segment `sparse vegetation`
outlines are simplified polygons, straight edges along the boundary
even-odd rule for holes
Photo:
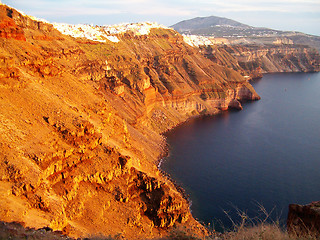
[[[223,233],[215,232],[214,226],[208,225],[207,229],[209,233],[208,237],[202,238],[186,231],[182,229],[172,229],[167,238],[163,238],[160,240],[228,240],[310,240],[319,239],[311,233],[305,236],[300,236],[294,233],[290,234],[285,230],[285,226],[281,225],[278,219],[274,220],[270,217],[273,211],[272,209],[269,213],[261,204],[257,203],[258,211],[262,213],[259,218],[250,218],[246,212],[242,211],[235,207],[234,208],[241,220],[238,222],[230,217],[229,213],[225,212],[229,219],[232,223],[232,229],[227,230]]]
[[[300,237],[295,234],[288,234],[280,224],[276,221],[267,222],[266,220],[271,216],[266,212],[265,218],[257,220],[250,219],[244,212],[237,211],[241,216],[242,221],[236,224],[232,219],[234,225],[232,231],[228,231],[224,233],[218,233],[211,229],[208,229],[209,233],[209,236],[202,238],[183,229],[173,228],[167,236],[157,240],[310,240],[319,239],[311,234],[307,236]],[[39,230],[24,228],[20,223],[8,223],[0,222],[0,240],[5,240],[9,239],[16,240],[20,240],[24,239],[31,240],[40,240],[44,239],[51,240],[70,240],[74,239],[61,234],[60,232],[55,232],[48,228],[39,229]],[[116,240],[125,239],[120,234],[113,236],[99,236],[84,238],[84,240]]]
[[[277,224],[276,223],[270,224],[266,223],[262,223],[257,225],[251,226],[242,227],[235,231],[226,233],[222,235],[218,238],[216,239],[225,240],[279,240],[307,240],[318,239],[316,238],[311,235],[303,237],[299,237],[295,235],[290,235]]]
[[[221,240],[307,240],[318,239],[311,234],[303,237],[299,236],[296,234],[289,234],[286,230],[285,226],[281,225],[279,219],[274,220],[271,216],[274,209],[272,209],[269,213],[261,204],[257,203],[258,210],[261,214],[259,218],[250,218],[247,213],[236,208],[235,209],[237,213],[240,218],[240,222],[236,222],[225,212],[232,223],[234,229],[221,234],[219,234],[212,239]]]

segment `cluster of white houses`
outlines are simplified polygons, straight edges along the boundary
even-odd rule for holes
[[[225,38],[206,37],[205,36],[193,35],[187,35],[183,34],[184,41],[191,46],[197,47],[202,46],[206,46],[218,44],[230,44],[229,40]]]
[[[168,29],[166,26],[151,22],[142,22],[140,23],[126,23],[114,25],[95,26],[87,24],[79,24],[75,25],[62,23],[53,23],[53,26],[62,33],[77,38],[85,38],[93,41],[102,42],[110,41],[115,43],[120,41],[117,36],[122,33],[131,32],[137,36],[142,35],[149,35],[151,28],[163,28]],[[223,38],[206,37],[202,36],[194,35],[183,35],[185,42],[189,45],[197,47],[202,45],[225,44],[229,43],[227,39]]]
[[[62,33],[77,38],[84,38],[89,39],[93,41],[104,42],[109,41],[114,42],[118,42],[120,41],[117,35],[127,32],[131,32],[138,36],[139,35],[149,35],[151,28],[168,28],[164,26],[156,23],[150,22],[143,22],[141,23],[126,23],[114,25],[96,26],[85,24],[79,24],[75,25],[62,23],[53,23],[53,26]]]

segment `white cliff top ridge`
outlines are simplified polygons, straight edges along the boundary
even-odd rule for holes
[[[162,28],[169,29],[165,26],[157,23],[147,22],[143,22],[139,23],[125,23],[113,25],[96,26],[85,24],[79,24],[75,25],[62,23],[53,23],[54,27],[63,34],[69,35],[76,38],[86,38],[92,40],[92,41],[105,42],[108,40],[115,43],[120,41],[117,35],[127,32],[133,32],[135,36],[144,35],[149,35],[151,28]]]
[[[71,36],[77,38],[86,38],[93,41],[101,42],[105,42],[108,40],[115,43],[120,41],[116,35],[121,34],[127,32],[133,32],[135,36],[144,35],[149,35],[151,28],[157,28],[172,29],[163,25],[153,22],[129,23],[125,23],[113,25],[95,26],[87,24],[79,24],[73,25],[75,24],[59,23],[50,23],[49,21],[28,15],[24,13],[24,12],[7,5],[9,7],[17,11],[24,16],[28,17],[36,21],[51,24],[59,31],[63,34]],[[0,5],[4,4],[0,0]]]

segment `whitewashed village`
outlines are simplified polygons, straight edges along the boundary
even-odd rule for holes
[[[132,32],[135,36],[144,35],[149,35],[151,28],[168,28],[163,25],[151,22],[143,22],[141,23],[125,23],[114,25],[95,26],[86,24],[79,24],[75,25],[62,23],[53,23],[53,26],[62,33],[77,38],[85,38],[93,41],[102,42],[110,41],[116,43],[120,41],[117,35],[122,34],[128,32]]]
[[[133,33],[135,36],[148,35],[151,29],[156,28],[173,29],[160,24],[153,22],[128,23],[124,23],[113,25],[96,26],[89,24],[79,24],[55,23],[51,23],[45,20],[30,16],[21,11],[17,10],[23,15],[29,17],[34,20],[42,22],[50,23],[59,31],[63,34],[71,36],[75,38],[85,38],[92,41],[101,42],[105,42],[109,41],[115,43],[119,42],[121,40],[117,37],[124,33],[129,32]],[[248,43],[246,39],[242,38],[244,36],[236,36],[237,40],[230,40],[229,37],[221,37],[205,36],[186,34],[182,34],[184,41],[189,45],[193,47],[206,46],[218,44],[239,44]],[[293,44],[293,42],[286,39],[278,38],[273,44]]]

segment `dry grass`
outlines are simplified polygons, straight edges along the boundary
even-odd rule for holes
[[[295,234],[290,234],[278,225],[276,224],[270,224],[264,223],[266,224],[261,224],[253,226],[246,227],[236,230],[238,231],[229,232],[224,234],[214,239],[219,240],[313,240],[320,239],[311,234],[301,237],[303,236],[298,236]]]
[[[260,225],[244,227],[237,230],[238,231],[230,232],[226,233],[220,236],[216,239],[227,240],[281,240],[306,240],[317,239],[311,236],[303,237],[299,237],[292,235],[290,235],[285,231],[278,226],[280,225],[272,224],[260,224]]]
[[[307,235],[309,236],[300,237],[296,234],[290,234],[285,230],[285,226],[280,226],[279,219],[275,220],[271,220],[271,215],[274,209],[272,209],[269,213],[261,204],[257,203],[258,209],[261,214],[259,218],[250,218],[245,212],[235,208],[238,215],[241,219],[240,223],[235,223],[235,221],[225,212],[228,217],[233,225],[233,230],[224,233],[214,237],[211,239],[220,240],[308,240],[319,239],[311,234]]]

